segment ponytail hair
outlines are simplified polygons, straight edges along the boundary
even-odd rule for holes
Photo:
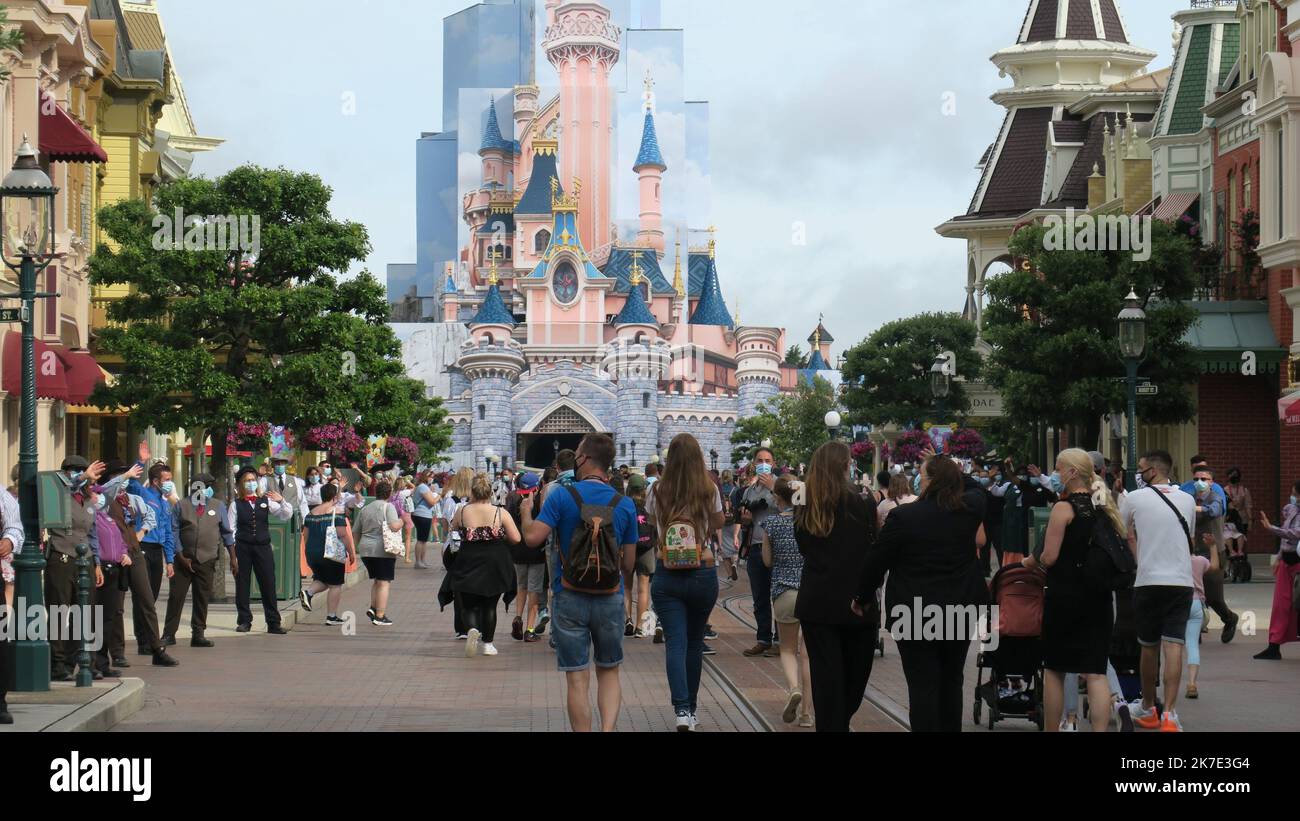
[[[1126,534],[1126,529],[1119,513],[1118,507],[1112,494],[1104,479],[1096,474],[1091,455],[1081,449],[1070,449],[1062,452],[1058,457],[1058,462],[1077,472],[1080,479],[1089,489],[1092,507],[1096,510],[1102,512],[1107,516],[1116,532],[1123,538]]]

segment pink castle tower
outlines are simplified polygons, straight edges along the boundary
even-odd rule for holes
[[[654,107],[653,80],[648,72],[645,82],[645,116],[641,146],[633,171],[638,174],[640,190],[640,228],[638,234],[638,244],[653,248],[658,255],[663,256],[665,251],[665,238],[662,226],[662,180],[667,168],[660,151],[654,119]]]
[[[548,20],[553,14],[554,21],[546,30],[543,46],[560,79],[560,179],[581,179],[583,184],[578,205],[579,232],[595,250],[611,243],[612,184],[611,175],[614,125],[614,104],[608,76],[620,57],[620,29],[612,23],[610,11],[599,3],[580,0],[564,0],[557,5],[551,1],[547,3]]]

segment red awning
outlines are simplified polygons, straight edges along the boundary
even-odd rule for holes
[[[108,157],[103,148],[94,141],[90,134],[48,95],[43,95],[40,107],[39,141],[40,151],[53,161],[66,162],[89,162],[108,163]]]
[[[1164,198],[1152,214],[1153,219],[1172,222],[1182,218],[1200,198],[1200,194],[1195,192],[1173,193]]]
[[[68,400],[67,366],[61,354],[65,352],[36,339],[34,343],[36,383],[36,395],[38,399]],[[3,376],[0,386],[11,396],[22,398],[22,336],[20,332],[10,331],[5,335],[2,354]]]
[[[91,395],[99,384],[105,382],[103,371],[90,353],[85,351],[70,350],[62,352],[62,357],[67,366],[66,375],[68,402],[73,405],[86,405]]]
[[[243,452],[228,446],[227,451],[227,457],[234,457],[249,458],[254,455],[250,452]],[[188,458],[193,456],[193,444],[186,446],[184,450],[184,456]],[[205,445],[205,456],[211,458],[213,454],[211,444]]]

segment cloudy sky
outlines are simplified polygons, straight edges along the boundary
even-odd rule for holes
[[[724,295],[741,294],[743,322],[788,326],[795,340],[805,339],[823,311],[838,352],[889,320],[927,310],[959,311],[964,302],[964,244],[936,236],[933,227],[965,210],[978,177],[973,166],[997,132],[1003,111],[987,97],[1011,82],[1000,79],[988,56],[1015,41],[1028,0],[803,0],[664,0],[663,26],[685,28],[685,98],[711,101],[712,201]],[[277,0],[224,0],[219,9],[191,0],[157,0],[200,133],[227,138],[225,146],[195,163],[196,174],[215,175],[246,162],[318,172],[333,188],[335,215],[365,223],[375,249],[365,265],[382,278],[387,263],[415,261],[415,139],[441,124],[442,18],[469,5],[467,0]],[[1132,41],[1158,53],[1151,70],[1169,65],[1173,13],[1184,0],[1126,0],[1121,6]],[[944,95],[955,94],[957,116],[944,116]]]

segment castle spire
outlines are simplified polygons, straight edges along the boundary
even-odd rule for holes
[[[495,104],[495,99],[491,99],[490,104],[488,120],[484,133],[480,151],[480,155],[490,151],[501,151],[510,154],[513,150],[513,144],[505,139],[501,131],[497,111]]]
[[[673,287],[678,299],[685,299],[686,295],[686,290],[683,277],[682,266],[682,249],[680,237],[677,242],[677,250],[674,276]]]
[[[735,324],[722,296],[716,264],[716,241],[711,239],[709,261],[705,280],[702,287],[701,296],[694,313],[689,320],[691,325],[712,325],[735,329]],[[710,228],[710,233],[716,232],[716,228]]]

